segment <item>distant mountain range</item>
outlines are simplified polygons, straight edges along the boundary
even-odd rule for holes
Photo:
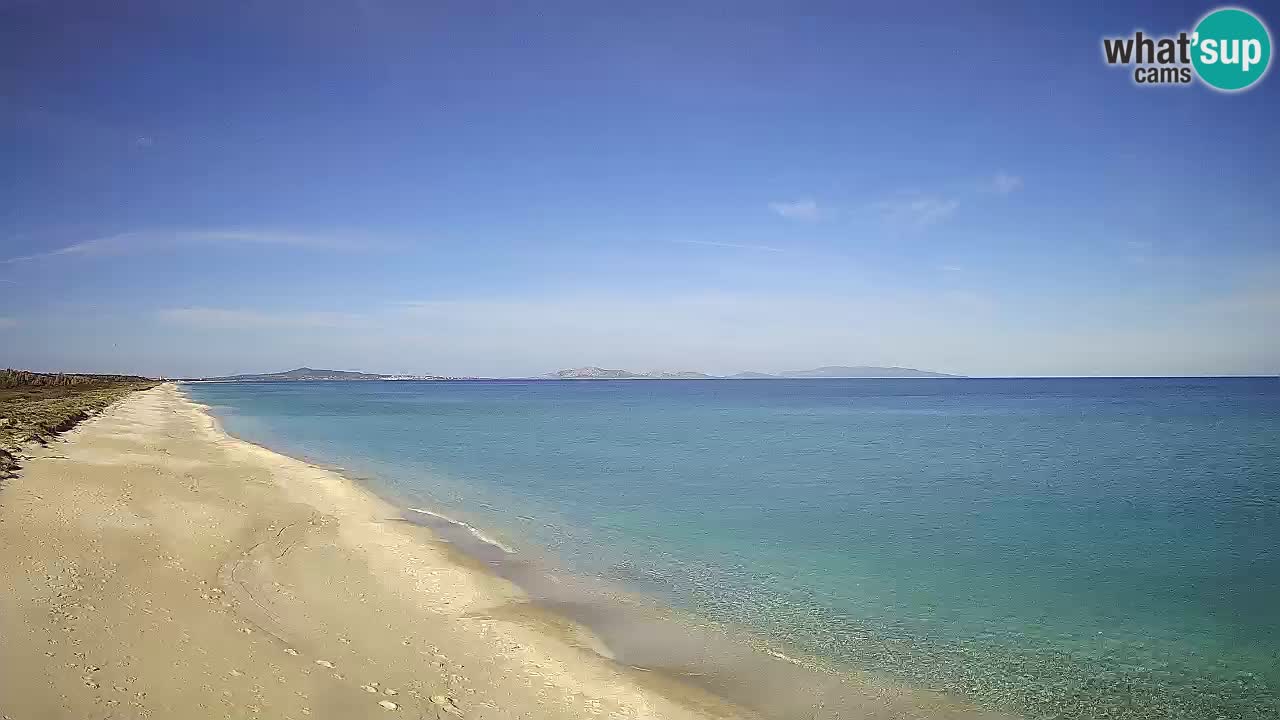
[[[660,371],[638,372],[589,366],[549,373],[533,379],[566,380],[690,380],[751,379],[756,380],[822,378],[942,378],[962,376],[898,367],[856,366],[826,366],[814,369],[785,371],[774,374],[748,371],[729,376],[716,376],[694,371]],[[320,369],[302,367],[282,372],[196,378],[191,380],[226,382],[311,381],[353,381],[446,380],[477,379],[434,375],[396,375]]]
[[[742,373],[734,377],[747,376],[759,379],[767,379],[771,377],[790,378],[949,378],[963,377],[964,376],[900,367],[864,366],[825,366],[813,369],[784,371],[774,376],[761,373]]]
[[[777,379],[844,378],[943,378],[963,376],[898,367],[862,366],[826,366],[812,369],[784,371],[774,374],[748,371],[725,377],[690,371],[662,371],[640,372],[592,367],[562,370],[540,376],[544,379],[581,380],[628,379],[756,379],[760,380]]]

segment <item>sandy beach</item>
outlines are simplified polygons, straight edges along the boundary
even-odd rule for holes
[[[52,718],[358,718],[362,717],[573,718],[694,718],[739,716],[734,709],[705,693],[658,679],[649,682],[589,649],[596,643],[579,629],[529,608],[516,587],[469,564],[425,529],[402,521],[396,509],[339,475],[226,436],[211,417],[170,384],[133,395],[35,452],[0,494],[0,715],[9,720]]]

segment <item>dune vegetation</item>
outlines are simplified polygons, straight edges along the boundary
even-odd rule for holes
[[[51,439],[133,391],[153,387],[157,381],[137,376],[43,373],[6,369],[0,371],[0,480],[18,470],[20,449],[31,442],[45,444]]]

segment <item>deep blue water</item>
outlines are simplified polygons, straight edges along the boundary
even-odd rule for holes
[[[472,523],[516,549],[580,574],[604,579],[725,623],[747,625],[781,649],[951,692],[1034,718],[1276,718],[1280,704],[1280,379],[1068,379],[194,384],[186,387],[195,399],[213,406],[232,433],[282,450],[342,466],[373,479],[375,487],[406,504],[433,509]]]

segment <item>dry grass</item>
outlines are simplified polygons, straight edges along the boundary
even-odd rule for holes
[[[129,376],[47,374],[3,369],[0,373],[0,479],[10,475],[19,468],[19,452],[24,444],[31,442],[45,443],[133,391],[153,387],[156,382],[142,377]]]

